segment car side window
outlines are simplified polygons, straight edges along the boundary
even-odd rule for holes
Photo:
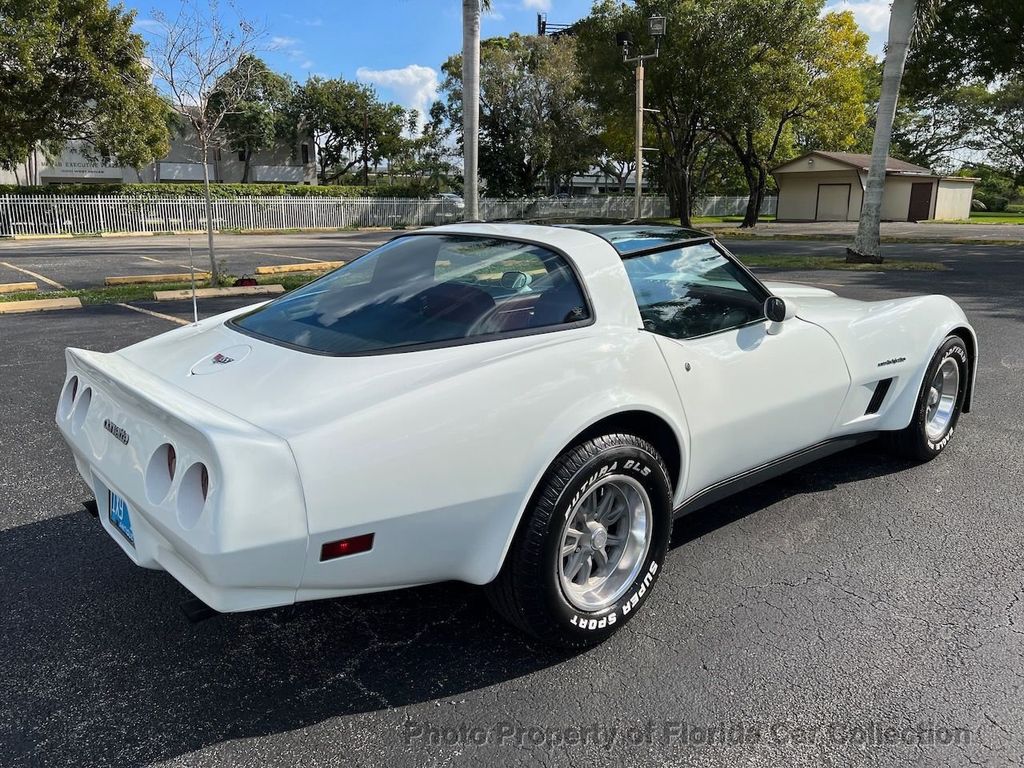
[[[625,258],[624,265],[641,313],[645,329],[675,339],[688,339],[735,328],[764,319],[763,304],[766,295],[757,283],[708,242]]]

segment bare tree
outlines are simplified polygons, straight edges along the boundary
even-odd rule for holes
[[[157,24],[153,31],[148,52],[155,80],[166,89],[176,109],[191,128],[194,145],[200,155],[203,172],[208,245],[212,283],[217,284],[220,276],[215,256],[213,210],[210,187],[209,165],[211,150],[220,145],[219,129],[225,117],[233,112],[247,96],[255,72],[252,64],[257,61],[253,55],[263,37],[263,31],[238,14],[233,4],[228,5],[236,22],[230,25],[222,18],[219,0],[184,0],[176,17],[172,18],[158,11],[152,15]]]

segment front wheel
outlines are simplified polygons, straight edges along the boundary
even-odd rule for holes
[[[969,360],[965,343],[959,336],[951,335],[946,338],[933,357],[927,368],[911,422],[905,429],[892,434],[892,443],[897,452],[908,458],[919,461],[929,461],[940,453],[952,439],[965,399],[969,373]]]
[[[671,484],[665,464],[655,449],[643,439],[629,434],[610,434],[582,442],[560,456],[546,474],[514,540],[498,577],[487,588],[488,597],[501,615],[518,628],[540,639],[569,647],[583,647],[603,641],[633,616],[649,593],[661,570],[671,529]]]

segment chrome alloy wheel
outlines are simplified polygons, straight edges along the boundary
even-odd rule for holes
[[[950,425],[957,404],[960,384],[960,369],[956,359],[947,356],[939,366],[928,390],[925,420],[926,433],[929,439],[934,441],[942,438]]]
[[[635,580],[648,553],[653,527],[653,516],[650,498],[642,485],[630,476],[612,475],[599,480],[570,510],[562,530],[558,572],[562,591],[571,605],[580,611],[593,612],[609,607],[621,598]]]

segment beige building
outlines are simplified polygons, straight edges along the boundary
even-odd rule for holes
[[[778,187],[777,221],[854,221],[859,219],[871,155],[834,152],[814,151],[776,167],[772,172]],[[888,157],[881,216],[884,221],[917,221],[929,219],[967,219],[970,214],[974,183],[978,179],[937,175],[926,168]]]

